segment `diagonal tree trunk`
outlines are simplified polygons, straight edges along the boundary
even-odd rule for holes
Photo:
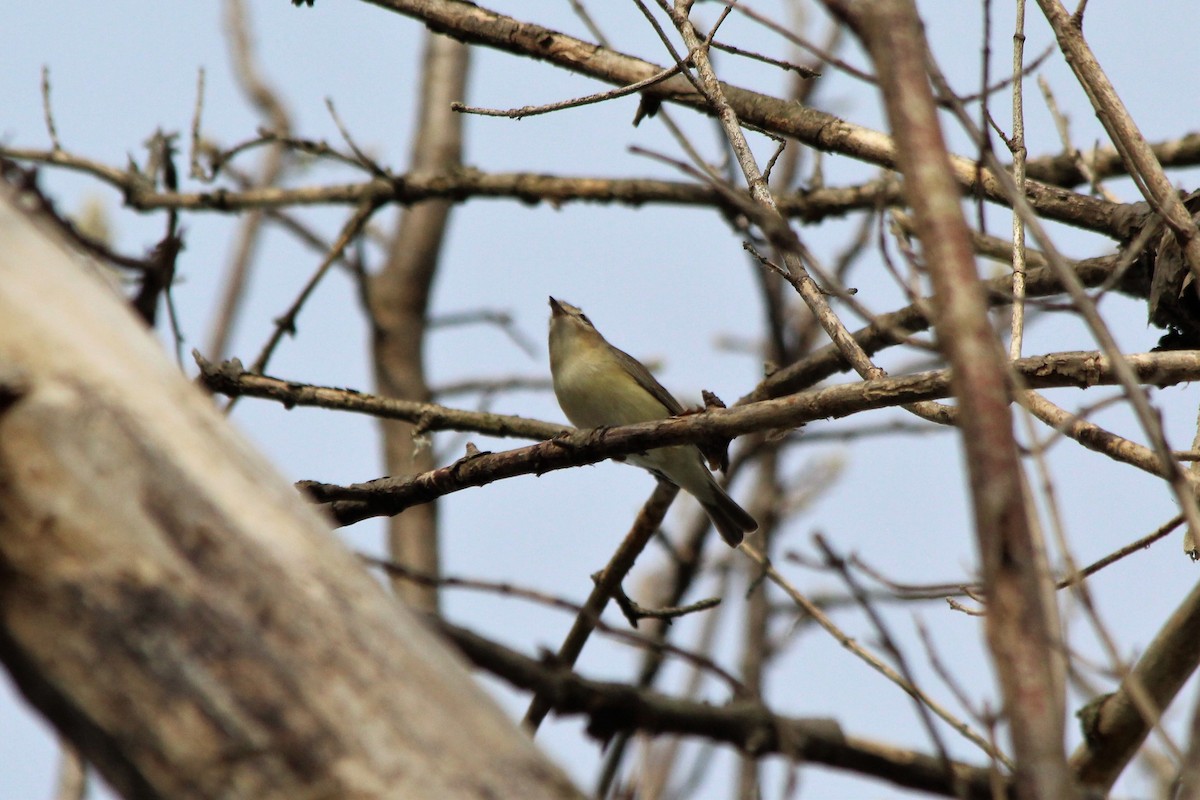
[[[24,695],[125,798],[347,798],[580,797],[476,686],[461,662],[407,609],[390,597],[335,540],[322,522],[176,370],[121,300],[18,209],[11,190],[0,184],[0,460],[0,660]]]

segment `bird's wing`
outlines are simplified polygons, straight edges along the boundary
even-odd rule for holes
[[[674,416],[682,414],[684,410],[680,403],[659,383],[644,365],[620,349],[613,347],[622,366],[638,383],[666,407],[669,415]]]

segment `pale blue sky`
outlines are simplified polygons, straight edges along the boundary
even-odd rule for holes
[[[612,342],[641,358],[660,360],[663,383],[689,400],[708,387],[730,402],[753,386],[762,368],[755,356],[716,350],[717,338],[757,336],[757,300],[741,245],[712,211],[526,205],[479,199],[458,208],[432,302],[435,314],[486,307],[511,312],[525,335],[543,346],[548,293],[580,304]],[[140,145],[156,128],[187,133],[199,67],[207,71],[204,131],[226,145],[250,136],[258,123],[231,82],[218,3],[71,2],[10,3],[0,33],[0,141],[15,147],[47,147],[39,88],[41,68],[50,67],[59,136],[66,149],[114,164],[144,156]],[[919,439],[894,436],[851,448],[819,443],[792,450],[788,464],[795,473],[843,464],[835,486],[791,525],[787,548],[807,550],[814,530],[903,580],[961,579],[970,573],[974,552],[956,439],[946,433]],[[321,0],[310,10],[279,1],[250,4],[262,65],[289,105],[299,136],[339,140],[324,103],[330,97],[358,143],[399,172],[406,162],[423,27],[367,4]],[[511,581],[580,600],[653,483],[644,473],[612,463],[465,491],[442,506],[448,572]],[[1091,3],[1087,35],[1149,140],[1197,129],[1197,73],[1192,55],[1200,13],[1193,3],[1164,1],[1139,5]],[[518,121],[474,118],[468,123],[466,160],[484,170],[675,178],[668,168],[627,151],[632,144],[673,154],[678,150],[656,122],[629,126],[637,100],[626,100]],[[836,715],[850,732],[928,748],[908,702],[825,636],[803,637],[772,680],[775,706],[786,713]],[[1176,512],[1166,487],[1061,444],[1050,454],[1071,540],[1080,561],[1091,560],[1155,528]],[[289,477],[341,482],[375,478],[381,468],[369,419],[243,401],[234,419]],[[298,336],[282,346],[269,372],[291,379],[369,389],[366,333],[351,281],[335,273],[300,317]],[[1137,652],[1197,577],[1172,539],[1097,578],[1096,593],[1125,654]],[[202,345],[231,241],[230,221],[218,215],[190,215],[177,295],[187,349]],[[479,49],[467,98],[471,104],[508,108],[596,92],[598,84],[545,65]],[[46,731],[0,678],[0,798],[48,797],[56,752]],[[249,361],[318,259],[275,232],[266,241],[233,352]],[[432,334],[427,357],[434,385],[481,375],[545,376],[545,358],[531,359],[491,329],[470,327]],[[447,597],[448,614],[525,649],[556,647],[571,619],[524,603],[458,592]],[[920,2],[937,56],[958,90],[977,85],[978,25],[974,3]],[[161,236],[160,216],[115,212],[120,197],[87,179],[46,169],[43,181],[67,210],[97,192],[114,211],[118,246],[135,254]],[[979,697],[995,697],[981,657],[977,622],[932,603],[918,610],[957,674],[977,676]],[[588,789],[599,751],[573,720],[547,723],[538,740]],[[820,106],[861,124],[882,126],[873,90],[835,75],[816,99]],[[626,4],[593,4],[616,47],[662,62],[655,41]],[[1085,147],[1103,135],[1068,71],[1054,59],[1044,72],[1072,122],[1075,143]],[[1200,390],[1187,386],[1159,393],[1174,447],[1190,444]],[[1159,333],[1144,326],[1144,308],[1115,298],[1105,301],[1123,346],[1138,352],[1152,347]],[[490,4],[507,13],[586,36],[564,2]],[[1059,319],[1032,329],[1025,351],[1093,348],[1085,334]],[[633,659],[626,649],[595,642],[579,664],[589,676],[624,678]],[[521,393],[496,399],[494,409],[557,421],[564,419],[548,394]],[[901,303],[874,261],[858,273],[862,302],[881,312]],[[1059,150],[1033,83],[1027,89],[1032,154]],[[848,225],[834,221],[801,232],[820,257],[832,259],[846,238]],[[722,59],[732,81],[779,92],[783,83],[777,72]],[[803,781],[814,797],[849,797],[851,783],[837,773],[811,768]],[[1108,244],[1072,231],[1059,231],[1061,248],[1075,257],[1110,252]],[[1009,63],[1010,8],[996,3],[996,75]],[[734,19],[725,38],[783,54],[775,39]],[[873,174],[861,164],[827,157],[825,177],[834,184]],[[380,525],[369,522],[341,532],[349,546],[377,550]],[[304,217],[331,235],[350,212],[340,208],[305,210]],[[716,132],[708,122],[679,113],[698,143],[715,155]],[[721,661],[737,664],[736,602],[727,612]],[[790,567],[792,578],[807,592],[837,589],[833,579]],[[1033,8],[1028,25],[1030,59],[1052,41]],[[889,610],[888,618],[912,645],[913,611]],[[1055,394],[1069,408],[1106,396],[1099,390]],[[652,572],[661,555],[650,551],[629,585]],[[884,784],[869,784],[870,798],[909,796]],[[873,634],[860,619],[847,614],[841,621],[866,640]],[[1125,434],[1136,430],[1121,413],[1100,418]],[[498,688],[502,703],[519,715],[525,700]],[[979,762],[978,754],[948,735],[953,754]],[[945,697],[917,648],[920,674]],[[311,180],[349,180],[346,174],[319,169]],[[1190,688],[1179,705],[1175,728],[1193,703]],[[682,502],[671,521],[689,518],[695,508]],[[715,767],[728,770],[732,756],[720,749]],[[992,232],[1003,236],[1007,223],[995,214]],[[698,15],[712,20],[711,4],[698,4]],[[484,448],[505,445],[471,436]],[[1007,98],[995,110],[1007,120]],[[757,138],[760,159],[771,150]]]

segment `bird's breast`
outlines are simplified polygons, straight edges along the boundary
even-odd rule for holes
[[[575,426],[583,428],[624,425],[665,418],[669,416],[666,408],[637,382],[616,359],[606,357],[604,353],[577,354],[567,358],[554,369],[553,380],[554,389],[561,408]]]

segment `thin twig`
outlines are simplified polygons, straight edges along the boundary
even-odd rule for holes
[[[457,112],[485,116],[503,117],[517,119],[603,102],[636,93],[648,87],[660,83],[680,72],[680,67],[676,65],[665,69],[646,79],[629,85],[589,95],[537,106],[525,106],[513,109],[495,109],[469,106],[460,102],[451,102],[451,109]]]
[[[1011,759],[996,748],[969,725],[919,688],[909,683],[895,670],[859,644],[855,639],[844,632],[821,610],[779,573],[761,553],[751,545],[743,543],[739,549],[745,553],[761,567],[765,576],[782,589],[804,612],[808,614],[840,644],[877,672],[921,702],[962,736],[1009,769],[1014,768]]]

